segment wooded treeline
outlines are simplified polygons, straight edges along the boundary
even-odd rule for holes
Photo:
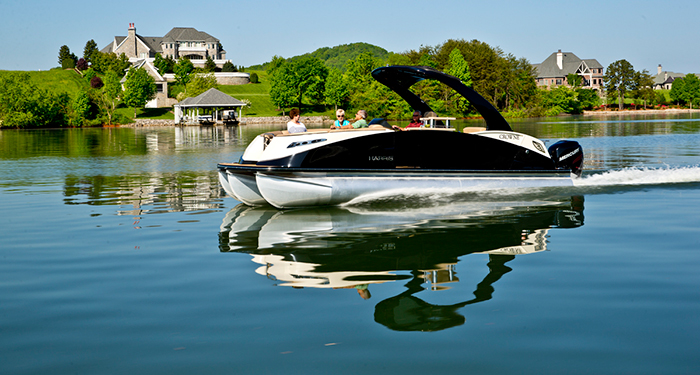
[[[287,60],[277,56],[265,65],[271,81],[271,99],[280,109],[319,105],[368,110],[372,117],[407,118],[413,110],[395,94],[371,78],[371,70],[386,65],[414,65],[429,66],[458,77],[467,85],[473,88],[507,116],[527,117],[557,114],[562,112],[579,113],[584,109],[598,105],[598,97],[593,91],[579,88],[560,88],[552,91],[537,89],[535,68],[524,58],[520,58],[477,40],[450,40],[433,47],[427,46],[401,53],[388,53],[381,58],[368,51],[362,52],[346,62],[341,69],[327,63],[319,56],[324,54],[311,54]],[[437,82],[420,82],[411,89],[441,115],[464,117],[475,115],[474,109],[451,89]]]

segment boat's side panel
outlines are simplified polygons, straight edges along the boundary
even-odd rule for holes
[[[278,208],[287,208],[320,205],[342,204],[367,194],[416,191],[428,191],[436,189],[447,189],[459,191],[474,189],[496,189],[520,187],[571,186],[572,182],[569,174],[559,173],[510,173],[506,172],[489,174],[479,173],[466,173],[458,174],[440,173],[400,172],[379,174],[302,172],[294,173],[281,173],[275,174],[259,172],[257,177],[258,189],[267,202]]]
[[[333,191],[332,182],[321,178],[315,178],[297,179],[290,176],[281,176],[258,173],[256,179],[258,188],[263,198],[270,204],[279,208],[312,206],[333,204],[331,200]]]

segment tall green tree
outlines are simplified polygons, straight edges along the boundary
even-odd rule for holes
[[[693,103],[700,99],[700,79],[694,74],[688,74],[684,79],[684,97],[686,102],[689,103],[690,109],[694,108],[693,107]]]
[[[332,105],[334,106],[334,111],[337,111],[338,107],[342,105],[347,101],[349,94],[348,88],[343,75],[339,69],[331,68],[326,80],[324,98],[325,104]]]
[[[672,101],[676,102],[678,104],[685,103],[685,82],[684,78],[676,78],[673,82],[669,95]]]
[[[627,61],[623,59],[613,62],[607,68],[604,77],[605,88],[608,96],[613,96],[618,98],[618,106],[621,111],[624,106],[624,99],[626,94],[634,88],[634,78],[635,72],[633,66]]]
[[[126,79],[124,83],[124,91],[122,94],[123,101],[129,106],[134,108],[134,118],[136,118],[136,107],[144,107],[146,103],[154,98],[156,94],[156,87],[154,78],[150,76],[146,70],[142,68],[132,68],[127,72]]]
[[[105,75],[103,82],[104,85],[100,91],[99,100],[100,109],[108,116],[108,124],[112,124],[113,119],[119,98],[122,92],[122,87],[120,81],[120,76],[116,73],[110,70]]]
[[[646,109],[647,103],[655,101],[656,96],[653,87],[654,82],[652,77],[646,69],[641,71],[635,72],[634,78],[633,91],[633,95],[637,98],[642,100]]]
[[[98,48],[97,47],[97,43],[92,39],[86,42],[85,48],[84,46],[83,57],[89,64],[92,64],[93,58],[94,55],[99,52]]]
[[[190,80],[192,72],[194,71],[194,65],[189,59],[185,58],[180,58],[176,64],[173,69],[175,75],[175,79],[177,83],[185,87]]]
[[[325,91],[325,84],[328,73],[328,69],[319,58],[313,57],[306,58],[293,61],[291,68],[295,77],[296,97],[297,102],[300,108],[304,99],[310,104],[322,104]]]
[[[270,99],[277,108],[282,110],[282,114],[284,115],[284,109],[289,107],[296,101],[296,91],[294,87],[295,82],[292,70],[290,68],[290,64],[283,61],[282,64],[276,66],[274,70],[272,70],[269,76],[270,84]]]
[[[469,87],[472,86],[472,82],[467,61],[464,58],[461,52],[458,48],[454,48],[449,56],[448,62],[447,73],[457,78],[465,85]],[[449,97],[455,109],[464,114],[468,113],[471,107],[469,101],[452,90],[450,90]]]
[[[58,62],[60,66],[64,69],[70,69],[75,68],[76,63],[77,59],[75,55],[71,53],[69,47],[66,45],[62,45],[59,50]]]
[[[84,126],[90,114],[91,107],[91,103],[90,99],[88,95],[85,91],[81,90],[76,95],[71,104],[70,126]]]

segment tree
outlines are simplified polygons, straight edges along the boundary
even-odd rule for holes
[[[561,113],[580,113],[580,103],[578,100],[577,92],[566,86],[560,86],[549,90],[541,90],[542,98],[542,105],[545,107],[547,116],[555,116]]]
[[[237,72],[238,70],[235,66],[231,61],[226,61],[222,67],[222,72]]]
[[[215,72],[216,68],[217,68],[216,64],[211,57],[207,57],[204,67],[204,71],[207,72]]]
[[[349,94],[348,88],[343,75],[338,69],[331,68],[326,80],[324,98],[325,104],[332,105],[334,106],[334,111],[337,111],[338,107],[347,101]]]
[[[694,74],[687,74],[684,79],[684,97],[687,103],[689,103],[691,110],[694,102],[700,99],[700,79]]]
[[[175,62],[172,57],[169,56],[165,58],[162,57],[160,53],[156,53],[154,60],[154,65],[158,70],[160,74],[172,73],[175,65]]]
[[[276,66],[270,75],[270,97],[273,103],[277,108],[282,109],[282,113],[284,116],[284,108],[291,106],[295,99],[294,79],[293,74],[288,63],[284,62],[280,65]]]
[[[104,86],[102,79],[98,76],[93,76],[90,81],[90,86],[93,88],[98,89]]]
[[[131,66],[125,54],[118,56],[114,53],[102,53],[98,51],[92,55],[92,68],[98,72],[105,73],[112,71],[123,77],[125,71]]]
[[[682,102],[685,103],[685,83],[684,78],[676,78],[673,82],[669,95],[672,101],[675,101],[678,105]]]
[[[156,91],[156,87],[154,78],[150,76],[146,70],[142,68],[132,68],[127,73],[122,96],[123,101],[129,106],[134,108],[134,118],[136,118],[136,107],[144,107],[146,103],[155,97]]]
[[[216,88],[218,85],[217,81],[213,73],[203,74],[194,74],[192,78],[186,87],[187,96],[191,97],[195,97],[203,93],[212,88]]]
[[[271,76],[274,71],[283,65],[286,61],[285,59],[280,56],[276,55],[275,55],[267,65],[266,72]]]
[[[80,71],[84,71],[88,69],[88,61],[83,58],[79,58],[76,63],[74,67]]]
[[[75,55],[71,53],[69,48],[66,44],[60,47],[59,52],[58,62],[60,66],[64,69],[71,69],[75,68],[76,60]]]
[[[649,73],[645,68],[642,72],[635,72],[634,79],[634,90],[633,95],[637,98],[643,100],[645,109],[646,109],[647,103],[654,101],[656,97],[653,88],[653,79]]]
[[[108,116],[108,124],[112,124],[113,115],[117,105],[118,99],[122,91],[122,89],[119,76],[113,71],[108,71],[105,75],[105,77],[103,81],[104,85],[99,96],[100,106],[101,110]]]
[[[92,39],[86,42],[85,48],[84,46],[83,57],[89,64],[92,64],[93,58],[94,55],[99,52],[96,42]]]
[[[11,127],[16,128],[50,126],[61,126],[65,125],[66,110],[69,104],[69,96],[65,93],[55,95],[39,87],[32,83],[28,73],[8,73],[0,75],[0,127]]]
[[[173,70],[175,74],[175,78],[176,82],[185,87],[190,80],[190,74],[194,71],[194,67],[192,63],[189,59],[185,58],[181,58],[174,67]]]
[[[86,92],[81,90],[78,93],[74,99],[71,104],[71,108],[70,125],[75,126],[80,126],[84,125],[89,115],[90,111],[91,103],[89,98]]]
[[[472,86],[472,82],[467,61],[464,58],[461,52],[458,48],[452,50],[449,56],[447,73],[457,78],[466,86],[470,87]],[[468,100],[458,94],[454,90],[450,90],[449,98],[452,102],[455,109],[462,113],[469,113],[471,105]]]
[[[575,89],[581,86],[583,81],[583,77],[579,75],[574,73],[567,74],[566,79],[566,80],[571,87]]]
[[[624,106],[624,98],[626,93],[634,88],[634,76],[635,72],[632,65],[624,59],[613,62],[607,67],[604,78],[606,93],[610,96],[617,96],[619,109],[622,110]]]

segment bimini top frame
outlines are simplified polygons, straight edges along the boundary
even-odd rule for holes
[[[408,89],[413,85],[422,80],[436,80],[450,87],[469,101],[482,116],[486,123],[486,130],[512,131],[511,127],[496,108],[473,89],[464,85],[458,78],[444,73],[430,67],[424,66],[388,66],[375,69],[372,73],[374,79],[390,88],[405,100],[414,110],[418,110],[424,113],[432,111],[429,105]]]

